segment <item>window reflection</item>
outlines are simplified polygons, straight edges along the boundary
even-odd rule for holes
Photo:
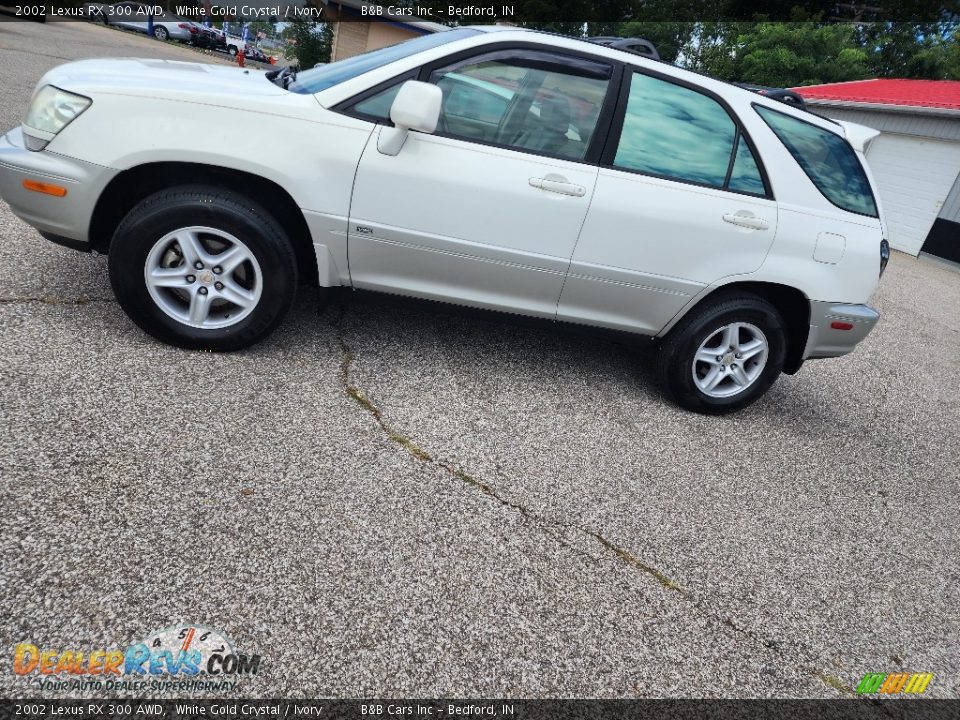
[[[878,213],[870,186],[860,162],[853,150],[845,139],[834,133],[798,119],[763,107],[757,106],[757,111],[787,148],[807,175],[828,200],[839,207],[852,212],[876,217]]]
[[[614,163],[618,167],[655,175],[719,187],[724,186],[736,132],[735,124],[723,108],[715,101],[705,95],[675,84],[637,73],[633,75],[621,139]]]
[[[756,160],[745,139],[741,136],[738,140],[736,156],[728,186],[729,190],[760,195],[765,195],[765,189]]]

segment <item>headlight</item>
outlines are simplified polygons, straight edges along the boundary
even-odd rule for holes
[[[65,91],[50,85],[46,85],[35,94],[32,100],[23,123],[26,128],[39,131],[38,135],[48,141],[88,108],[92,102],[89,98]]]

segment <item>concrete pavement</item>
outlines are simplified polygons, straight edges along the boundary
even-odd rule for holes
[[[248,696],[841,697],[867,672],[934,672],[927,696],[958,697],[960,457],[960,275],[896,253],[874,300],[884,318],[852,357],[810,363],[795,377],[782,377],[766,398],[737,416],[712,418],[689,414],[668,403],[652,383],[650,360],[641,349],[558,327],[524,325],[437,305],[341,291],[321,309],[314,291],[305,291],[281,331],[249,352],[218,356],[160,346],[128,321],[110,295],[106,261],[51,245],[0,205],[0,508],[0,693],[10,698],[41,694],[12,673],[12,647],[21,640],[56,648],[122,647],[151,631],[183,621],[221,629],[246,651],[263,655],[261,670],[231,693]],[[126,33],[79,24],[36,25],[0,22],[1,122],[16,125],[37,79],[48,67],[79,56],[192,54]]]

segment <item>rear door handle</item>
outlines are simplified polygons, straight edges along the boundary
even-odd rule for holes
[[[735,213],[728,213],[723,215],[722,219],[726,222],[743,227],[759,230],[764,230],[769,228],[769,222],[754,215],[749,211],[742,210]]]
[[[551,192],[578,197],[583,197],[586,193],[586,188],[576,184],[570,183],[565,177],[554,174],[549,174],[542,178],[532,177],[529,180],[529,185],[535,188]]]

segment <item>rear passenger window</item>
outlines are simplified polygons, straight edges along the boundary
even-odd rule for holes
[[[812,182],[829,201],[844,210],[873,217],[878,217],[876,204],[868,181],[862,166],[854,151],[843,137],[813,124],[761,106],[755,106],[758,113],[783,143]]]
[[[698,91],[640,73],[633,73],[622,132],[614,161],[615,167],[661,177],[744,193],[766,195],[765,187],[756,161],[747,143],[743,140],[733,119],[717,101]]]

